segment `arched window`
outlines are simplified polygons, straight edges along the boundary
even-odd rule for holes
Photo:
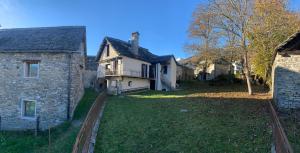
[[[128,84],[129,87],[133,86],[132,85],[132,81],[129,81]]]

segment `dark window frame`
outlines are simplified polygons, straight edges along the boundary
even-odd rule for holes
[[[24,63],[24,77],[27,78],[37,78],[39,77],[40,65],[40,61],[38,60],[25,60]],[[36,69],[36,72],[33,71],[33,69]]]
[[[167,74],[168,72],[168,66],[164,65],[166,66],[163,66],[163,74]]]
[[[105,70],[108,70],[110,65],[111,64],[106,64],[105,66]]]
[[[36,100],[34,100],[22,99],[22,118],[32,119],[36,118],[36,104],[37,106],[36,102],[37,104]],[[31,110],[32,111],[34,112],[27,112],[30,111],[30,108],[31,107],[27,107],[30,106],[30,102],[32,106],[33,103],[34,108],[35,109]]]
[[[110,55],[110,46],[108,45],[106,45],[106,56],[109,57]]]

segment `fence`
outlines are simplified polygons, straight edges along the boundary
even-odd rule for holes
[[[280,122],[276,112],[271,102],[269,102],[269,107],[271,115],[271,116],[273,123],[272,125],[273,137],[276,153],[293,153],[293,151],[291,145],[290,145],[286,135],[282,126]]]
[[[74,144],[72,153],[87,153],[89,149],[90,138],[91,138],[93,128],[96,122],[102,107],[104,105],[104,101],[106,97],[106,92],[102,92],[96,99],[94,103],[89,111],[85,120],[77,136],[75,144]]]

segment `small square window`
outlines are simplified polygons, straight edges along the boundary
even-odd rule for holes
[[[129,87],[133,86],[132,85],[132,81],[129,81],[128,84]]]
[[[22,117],[35,118],[36,114],[36,101],[30,100],[23,100],[22,103]]]
[[[106,70],[110,69],[110,64],[106,64],[105,67]]]
[[[39,73],[39,61],[25,61],[24,66],[24,70],[25,74],[24,75],[25,77],[34,78],[38,77]]]

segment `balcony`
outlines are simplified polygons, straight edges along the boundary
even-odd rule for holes
[[[150,78],[147,76],[142,76],[142,75],[141,71],[123,70],[125,71],[117,70],[115,71],[107,69],[106,71],[105,69],[105,75],[106,77],[113,76],[126,76],[130,77],[145,78]]]

